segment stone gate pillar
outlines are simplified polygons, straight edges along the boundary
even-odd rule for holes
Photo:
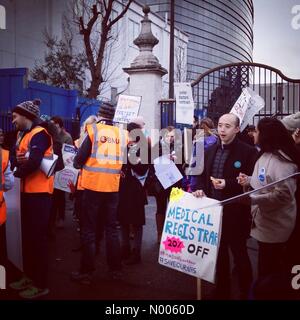
[[[160,107],[158,102],[162,97],[162,77],[167,74],[167,70],[161,66],[157,58],[153,53],[153,47],[158,44],[159,40],[152,34],[151,27],[151,20],[147,17],[151,9],[147,5],[143,7],[144,17],[141,23],[142,25],[140,35],[134,40],[134,44],[138,46],[140,51],[138,56],[134,60],[128,68],[123,68],[124,71],[130,75],[129,86],[125,94],[132,95],[142,96],[142,100],[139,115],[143,116],[146,124],[146,128],[149,129],[155,128],[160,129],[160,121],[161,117],[160,112]]]

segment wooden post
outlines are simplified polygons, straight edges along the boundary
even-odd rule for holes
[[[202,300],[201,289],[201,279],[199,278],[197,278],[197,300]]]

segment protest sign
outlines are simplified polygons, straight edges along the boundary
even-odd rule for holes
[[[62,149],[62,155],[65,167],[64,169],[55,173],[54,184],[54,188],[57,189],[70,193],[71,191],[69,187],[70,182],[74,185],[76,185],[78,176],[78,170],[73,167],[74,158],[77,152],[75,146],[66,144],[63,144]]]
[[[63,144],[62,147],[62,154],[64,165],[65,166],[69,166],[73,167],[73,165],[74,159],[77,153],[77,150],[75,146],[67,144]]]
[[[128,123],[132,120],[138,116],[140,106],[141,102],[141,96],[120,95],[118,99],[118,101],[113,121],[115,122],[122,123]]]
[[[162,237],[160,245],[159,259],[159,263],[165,266],[205,280],[214,283],[215,279],[216,263],[221,234],[222,208],[221,206],[212,207],[208,209],[198,210],[200,206],[208,206],[214,203],[218,203],[218,201],[210,198],[197,198],[192,195],[181,190],[173,187],[171,194],[166,214]]]
[[[20,270],[23,270],[22,242],[21,214],[20,183],[20,179],[15,177],[13,188],[4,194],[7,210],[6,232],[6,236],[7,252],[8,260]]]
[[[70,182],[71,183],[74,185],[76,185],[77,180],[78,176],[78,170],[74,168],[70,167],[65,167],[63,170],[56,172],[54,182],[54,188],[57,189],[70,193],[71,191],[69,187]]]
[[[158,179],[162,185],[164,189],[166,189],[173,185],[181,179],[182,179],[182,175],[178,169],[173,161],[169,159],[169,156],[164,155],[154,160],[154,163],[155,173]]]
[[[176,122],[179,123],[183,124],[192,125],[193,121],[194,111],[194,103],[192,93],[191,84],[189,83],[174,83],[174,91],[176,102]]]
[[[243,89],[241,94],[231,110],[230,113],[232,113],[239,117],[240,121],[240,130],[243,131],[246,127],[252,120],[255,114],[256,114],[264,107],[265,103],[264,99],[258,95],[258,94],[248,87],[247,87]]]

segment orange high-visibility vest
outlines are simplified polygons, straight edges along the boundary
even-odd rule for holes
[[[83,169],[79,170],[78,175],[77,185],[76,189],[78,190],[82,190],[81,191],[85,189],[83,188],[81,183],[82,177],[82,170]],[[79,139],[78,139],[74,141],[74,145],[79,149],[80,145],[79,141],[81,140]]]
[[[54,177],[52,176],[48,178],[44,172],[39,169],[37,170],[25,178],[21,179],[21,192],[28,193],[48,193],[52,194],[54,186]],[[19,144],[18,151],[22,153],[26,153],[31,150],[29,150],[31,140],[34,135],[40,132],[44,131],[48,134],[45,128],[39,126],[35,126],[30,132],[26,133]],[[53,158],[53,150],[52,139],[50,136],[51,140],[51,144],[49,148],[45,151],[44,158]]]
[[[85,189],[82,187],[82,170],[79,170],[78,175],[77,186],[77,190],[81,190],[81,191]]]
[[[120,130],[120,128],[99,123],[87,126],[87,131],[92,144],[92,149],[91,154],[83,167],[82,171],[81,188],[99,192],[119,192],[120,174],[123,162],[122,153],[127,144],[127,131],[124,130]]]
[[[1,164],[1,168],[0,185],[0,227],[6,220],[6,205],[4,197],[4,181],[5,183],[4,173],[7,168],[9,160],[9,151],[5,150],[0,147],[1,156],[0,154],[1,161],[0,159]]]

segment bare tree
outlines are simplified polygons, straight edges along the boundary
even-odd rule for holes
[[[79,91],[81,95],[85,95],[84,89],[83,85],[86,79],[85,75],[85,71],[87,67],[87,61],[84,53],[74,53],[72,41],[73,41],[72,34],[67,31],[67,25],[65,25],[64,32],[64,40],[58,40],[58,38],[50,35],[46,30],[44,33],[44,42],[47,49],[47,53],[43,60],[36,61],[34,67],[31,71],[31,76],[34,80],[65,89],[75,89]]]
[[[176,39],[175,52],[175,69],[174,76],[175,82],[186,82],[187,80],[187,62],[186,51],[184,47],[181,43],[180,40]]]
[[[115,40],[113,32],[113,28],[117,23],[127,12],[133,0],[123,0],[119,1],[115,0],[73,0],[74,15],[75,21],[79,28],[80,36],[82,34],[88,66],[91,76],[91,80],[90,87],[87,89],[88,93],[88,98],[96,98],[99,94],[99,88],[105,80],[104,74],[105,70],[105,54],[110,41]],[[117,11],[117,6],[121,7],[121,10]]]

